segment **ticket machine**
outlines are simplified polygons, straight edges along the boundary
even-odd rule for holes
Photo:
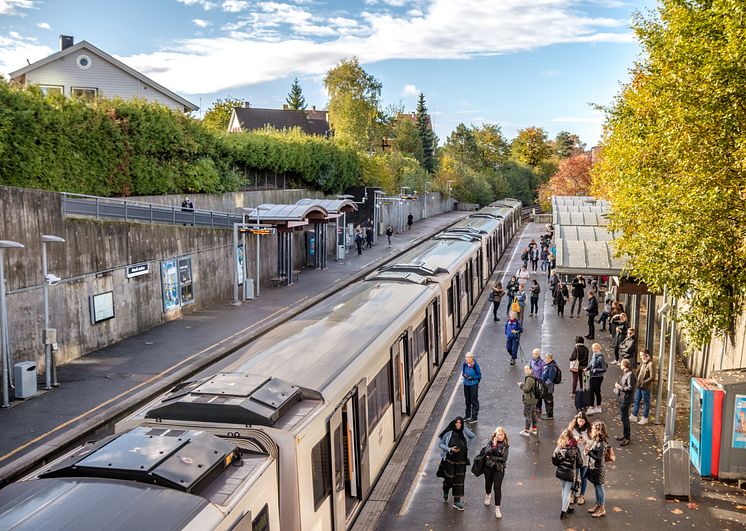
[[[715,380],[698,378],[691,378],[690,428],[690,460],[702,477],[717,477],[719,469],[724,391]]]

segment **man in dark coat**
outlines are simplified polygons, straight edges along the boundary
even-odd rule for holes
[[[587,314],[588,334],[584,337],[587,339],[594,339],[595,335],[595,319],[598,314],[598,301],[595,295],[594,291],[589,291],[588,298],[585,310]]]
[[[577,312],[577,317],[579,317],[581,312],[583,301],[585,294],[585,289],[586,285],[585,280],[581,275],[577,275],[572,281],[571,290],[571,294],[573,298],[570,313],[570,317],[573,318],[573,313],[575,309],[576,303],[578,307]]]

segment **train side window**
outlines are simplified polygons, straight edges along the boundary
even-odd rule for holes
[[[448,315],[452,315],[453,313],[453,284],[451,284],[451,285],[447,291],[447,307]]]
[[[331,461],[329,435],[327,434],[316,444],[312,450],[312,474],[314,501],[314,510],[317,511],[326,498],[331,494]]]
[[[342,428],[340,424],[334,431],[334,450],[335,454],[334,465],[334,476],[335,490],[338,492],[344,489],[344,480],[343,467],[344,463],[343,458],[343,445]]]
[[[417,365],[426,354],[427,352],[427,340],[426,336],[427,326],[427,321],[423,319],[423,322],[418,325],[414,332],[414,365]]]
[[[390,363],[386,363],[373,380],[368,386],[368,414],[369,430],[372,431],[391,403],[389,368]]]
[[[269,519],[268,505],[266,503],[257,516],[253,519],[252,524],[252,531],[269,531],[270,526]]]

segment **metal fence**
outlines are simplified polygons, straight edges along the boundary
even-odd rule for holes
[[[92,217],[96,219],[112,219],[126,221],[135,221],[176,225],[188,225],[201,227],[222,228],[231,229],[234,223],[243,223],[242,214],[188,208],[140,202],[131,200],[110,198],[70,193],[62,193],[62,212],[64,217],[69,215]]]

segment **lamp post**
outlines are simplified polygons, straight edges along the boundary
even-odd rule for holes
[[[24,248],[23,244],[14,241],[6,240],[0,240],[0,329],[2,332],[2,340],[0,343],[3,351],[2,356],[2,382],[3,386],[2,393],[2,407],[5,408],[9,407],[9,377],[11,358],[7,314],[7,309],[5,295],[6,291],[4,269],[4,249],[9,248]]]
[[[431,182],[427,180],[424,184],[424,192],[423,213],[423,219],[426,219],[427,217],[426,211],[427,205],[428,192],[428,188],[431,184]]]
[[[42,247],[43,301],[43,332],[42,337],[44,345],[45,369],[45,391],[59,386],[56,375],[56,366],[54,358],[53,345],[56,341],[56,329],[51,329],[49,321],[49,286],[59,283],[60,278],[48,273],[47,250],[47,243],[65,243],[64,239],[58,236],[41,234]]]
[[[447,200],[449,204],[450,205],[451,197],[451,183],[455,181],[453,180],[447,180],[446,185],[447,183]],[[450,210],[450,206],[449,205],[449,207]]]

